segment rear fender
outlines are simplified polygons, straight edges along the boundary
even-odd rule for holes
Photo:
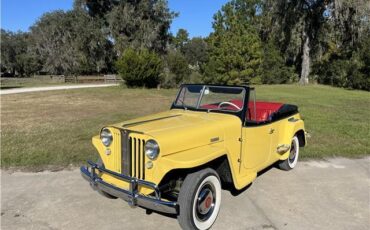
[[[289,146],[289,149],[279,157],[280,160],[284,160],[288,158],[289,157],[290,144],[291,146],[292,138],[299,133],[300,145],[302,148],[305,144],[306,142],[305,133],[305,129],[303,120],[300,118],[299,114],[297,114],[287,119],[283,124],[284,128],[283,129],[283,133],[280,138],[279,145],[279,146],[284,145],[285,145]]]

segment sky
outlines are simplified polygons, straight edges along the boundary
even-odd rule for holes
[[[191,37],[199,36],[206,37],[212,30],[212,26],[213,16],[228,0],[168,0],[170,9],[171,10],[180,13],[178,17],[174,19],[170,29],[173,34],[177,32],[179,28],[183,28],[187,30]],[[73,0],[1,0],[1,28],[12,31],[28,31],[29,27],[33,25],[35,21],[45,13],[55,10],[68,10],[72,8]]]

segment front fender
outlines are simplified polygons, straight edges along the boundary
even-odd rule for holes
[[[227,152],[221,141],[220,143],[209,145],[207,145],[183,151],[169,155],[164,156],[156,161],[156,168],[154,174],[156,178],[163,178],[166,174],[172,170],[177,169],[185,169],[194,168],[203,165],[212,161],[226,154]]]
[[[171,169],[175,166],[180,169],[183,168],[193,168],[202,165],[211,161],[223,155],[225,155],[226,151],[223,147],[207,145],[204,146],[188,150],[166,156],[162,158],[160,164],[162,168],[171,168]]]

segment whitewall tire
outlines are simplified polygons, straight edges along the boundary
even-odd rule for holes
[[[297,164],[299,156],[299,140],[297,136],[294,136],[292,140],[291,145],[289,152],[289,155],[287,159],[279,162],[279,168],[287,171],[293,169]]]
[[[221,203],[221,185],[219,177],[214,169],[207,168],[194,173],[189,174],[185,179],[183,184],[182,184],[178,200],[179,206],[179,214],[178,219],[180,226],[184,229],[209,229],[215,222],[219,212]]]

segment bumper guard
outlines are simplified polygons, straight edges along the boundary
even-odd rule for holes
[[[90,182],[90,184],[94,190],[98,189],[107,193],[111,195],[122,199],[128,202],[131,207],[138,206],[153,210],[164,213],[173,214],[178,214],[177,202],[166,201],[161,199],[161,193],[157,185],[153,183],[135,178],[131,177],[108,170],[90,161],[88,161],[88,166],[81,166],[80,170],[83,178]],[[95,169],[113,176],[129,183],[129,190],[122,189],[110,184],[105,182],[99,177],[95,174]],[[138,186],[143,186],[154,190],[154,196],[148,196],[138,193]]]

